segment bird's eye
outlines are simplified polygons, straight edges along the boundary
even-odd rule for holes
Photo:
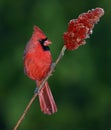
[[[45,51],[49,51],[50,50],[48,46],[44,45],[45,41],[47,41],[48,38],[47,37],[43,39],[39,39],[38,41],[39,41],[41,45],[44,50]]]
[[[44,44],[45,40],[46,42],[48,38],[47,37],[43,39],[41,39],[38,41],[42,44]]]
[[[38,40],[42,45],[44,41],[40,39],[41,40]]]

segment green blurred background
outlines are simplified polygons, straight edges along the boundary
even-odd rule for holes
[[[55,61],[61,49],[63,44],[63,40],[62,38],[63,34],[67,29],[67,24],[70,19],[77,18],[80,13],[86,12],[90,9],[98,7],[102,7],[105,11],[105,15],[102,17],[100,22],[96,25],[90,38],[91,39],[87,39],[87,44],[74,51],[66,51],[65,55],[56,68],[56,70],[52,77],[49,79],[49,83],[54,96],[58,107],[58,111],[56,114],[49,116],[45,115],[40,111],[38,99],[34,102],[24,120],[20,126],[19,130],[68,130],[66,129],[75,130],[111,130],[111,1],[109,0],[65,0],[7,0],[0,0],[0,130],[11,130],[17,122],[18,120],[32,96],[35,88],[35,83],[24,75],[23,64],[23,54],[24,48],[27,42],[31,36],[33,29],[33,25],[38,25],[46,34],[53,44],[50,46],[54,61]]]

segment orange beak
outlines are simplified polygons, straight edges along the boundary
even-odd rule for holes
[[[50,40],[46,40],[44,44],[44,46],[47,46],[51,44],[52,42]]]

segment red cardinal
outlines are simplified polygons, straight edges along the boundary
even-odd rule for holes
[[[37,87],[39,87],[43,80],[46,76],[50,69],[52,64],[52,58],[48,45],[51,44],[51,40],[50,42],[42,31],[41,29],[36,26],[34,26],[34,31],[31,38],[27,44],[24,53],[24,69],[27,76],[33,80],[37,81],[36,82]],[[39,98],[41,110],[42,111],[46,114],[52,114],[56,112],[57,110],[57,108],[54,100],[50,89],[48,83],[49,82],[46,82],[43,88],[40,92],[39,94]]]

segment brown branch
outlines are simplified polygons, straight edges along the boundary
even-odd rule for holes
[[[36,98],[40,91],[43,87],[45,83],[49,78],[55,69],[55,68],[58,63],[62,58],[64,55],[64,51],[65,53],[66,48],[64,45],[57,59],[54,64],[51,68],[45,79],[43,81],[39,88],[37,93],[35,93],[29,102],[23,113],[15,126],[13,130],[17,130],[20,125],[25,117],[32,104]]]

